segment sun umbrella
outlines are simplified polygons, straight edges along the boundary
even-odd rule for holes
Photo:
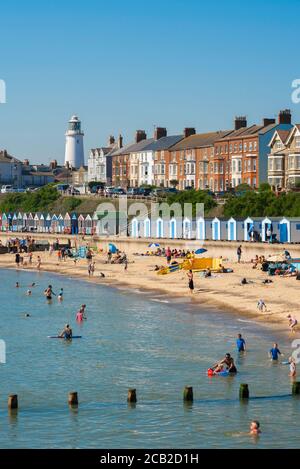
[[[110,243],[109,246],[109,251],[113,254],[115,254],[117,252],[117,248],[114,244]]]
[[[150,248],[155,248],[160,246],[160,244],[158,243],[151,243],[147,246]]]
[[[197,250],[196,249],[195,254],[202,254],[206,252],[207,252],[207,250],[203,248],[201,248]]]

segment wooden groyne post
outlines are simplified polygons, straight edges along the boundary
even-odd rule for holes
[[[8,408],[11,409],[18,409],[18,396],[16,395],[9,395],[8,400]]]
[[[189,386],[185,386],[183,394],[183,398],[184,402],[193,402],[193,387]]]
[[[136,389],[132,389],[132,388],[128,390],[127,402],[130,403],[135,403],[137,402]]]
[[[239,396],[240,400],[247,399],[249,399],[249,391],[248,384],[242,383],[241,385],[240,383]]]
[[[78,393],[76,392],[69,392],[68,397],[68,404],[71,406],[78,406]]]
[[[298,381],[296,382],[294,382],[292,386],[292,395],[300,395],[300,382]]]

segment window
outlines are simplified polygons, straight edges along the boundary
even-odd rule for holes
[[[256,187],[256,177],[253,177],[253,187]]]
[[[281,142],[282,141],[277,141],[275,145],[275,149],[277,150],[281,150],[283,146]]]
[[[281,159],[277,158],[275,160],[275,170],[281,170],[282,168],[282,163]]]
[[[221,163],[220,164],[219,170],[220,174],[223,174],[224,170],[224,165],[225,164]]]
[[[248,168],[248,172],[252,171],[251,170],[251,161],[249,158],[247,168]]]
[[[244,163],[244,172],[247,172],[247,160],[245,160]]]
[[[239,158],[238,163],[238,172],[241,172],[242,170],[242,162]]]
[[[232,172],[235,172],[236,170],[236,160],[233,160],[232,163]]]
[[[237,151],[237,147],[238,149],[237,144],[236,142],[234,145],[234,151],[236,154]]]
[[[218,172],[218,164],[216,163],[214,163],[214,173],[217,174]]]
[[[255,159],[253,159],[253,171],[256,171],[257,160]]]
[[[244,151],[247,151],[247,142],[245,142],[244,145]]]
[[[300,224],[296,224],[296,230],[300,230]]]
[[[239,145],[239,151],[242,151],[243,147],[241,142]]]
[[[231,143],[229,147],[230,151],[231,153],[233,148],[232,144]]]

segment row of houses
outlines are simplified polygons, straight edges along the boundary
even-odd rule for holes
[[[255,217],[249,217],[244,220],[231,218],[228,220],[223,220],[218,218],[206,219],[200,216],[197,220],[192,220],[188,218],[182,219],[173,218],[169,220],[144,218],[146,219],[133,218],[130,224],[130,236],[133,238],[182,239],[197,239],[201,241],[233,241],[250,242],[252,241],[290,243],[300,243],[300,218],[270,217],[261,218]]]
[[[290,134],[295,127],[299,130],[300,126],[292,126],[291,111],[286,109],[279,112],[278,119],[264,118],[261,124],[248,125],[246,117],[235,117],[234,128],[229,130],[221,130],[204,133],[196,133],[196,128],[185,128],[182,134],[169,136],[165,127],[159,127],[155,129],[153,137],[149,138],[144,130],[136,130],[135,141],[124,146],[122,135],[116,143],[114,137],[110,137],[107,147],[96,148],[91,150],[88,162],[88,180],[125,187],[138,187],[142,185],[154,185],[158,187],[168,187],[175,186],[182,190],[193,187],[202,190],[209,189],[215,192],[221,192],[245,183],[256,189],[260,183],[268,181],[268,159],[270,152],[270,142],[272,142],[271,153],[278,149],[278,141],[273,139],[275,134],[282,137],[286,134]]]

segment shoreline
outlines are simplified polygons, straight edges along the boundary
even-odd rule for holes
[[[259,270],[253,270],[250,263],[237,264],[227,261],[224,265],[233,267],[235,273],[219,274],[209,279],[199,278],[195,272],[195,294],[190,294],[187,287],[186,271],[181,271],[164,276],[159,276],[149,268],[165,260],[155,257],[129,256],[128,272],[124,272],[124,265],[104,264],[105,254],[97,254],[93,257],[96,264],[95,276],[89,277],[87,273],[87,261],[83,258],[75,265],[72,259],[65,261],[58,261],[56,253],[51,256],[47,253],[34,253],[33,264],[25,267],[16,268],[14,254],[1,254],[0,259],[0,268],[11,269],[21,272],[47,272],[62,275],[67,277],[122,290],[126,289],[133,292],[139,290],[143,293],[159,294],[171,304],[173,300],[181,299],[183,303],[193,304],[195,308],[202,305],[211,307],[223,311],[225,321],[227,312],[245,318],[294,338],[299,334],[291,334],[288,329],[288,322],[286,317],[288,313],[295,315],[299,322],[297,286],[295,278],[274,278],[274,283],[263,286],[261,282],[267,275]],[[256,306],[258,298],[264,298],[268,307],[267,312],[262,313],[257,310]],[[42,266],[40,270],[35,268],[37,254],[42,257]],[[241,286],[238,282],[244,276],[252,282],[248,285]],[[102,280],[99,275],[100,271],[106,275]],[[292,296],[289,290],[293,290]]]

